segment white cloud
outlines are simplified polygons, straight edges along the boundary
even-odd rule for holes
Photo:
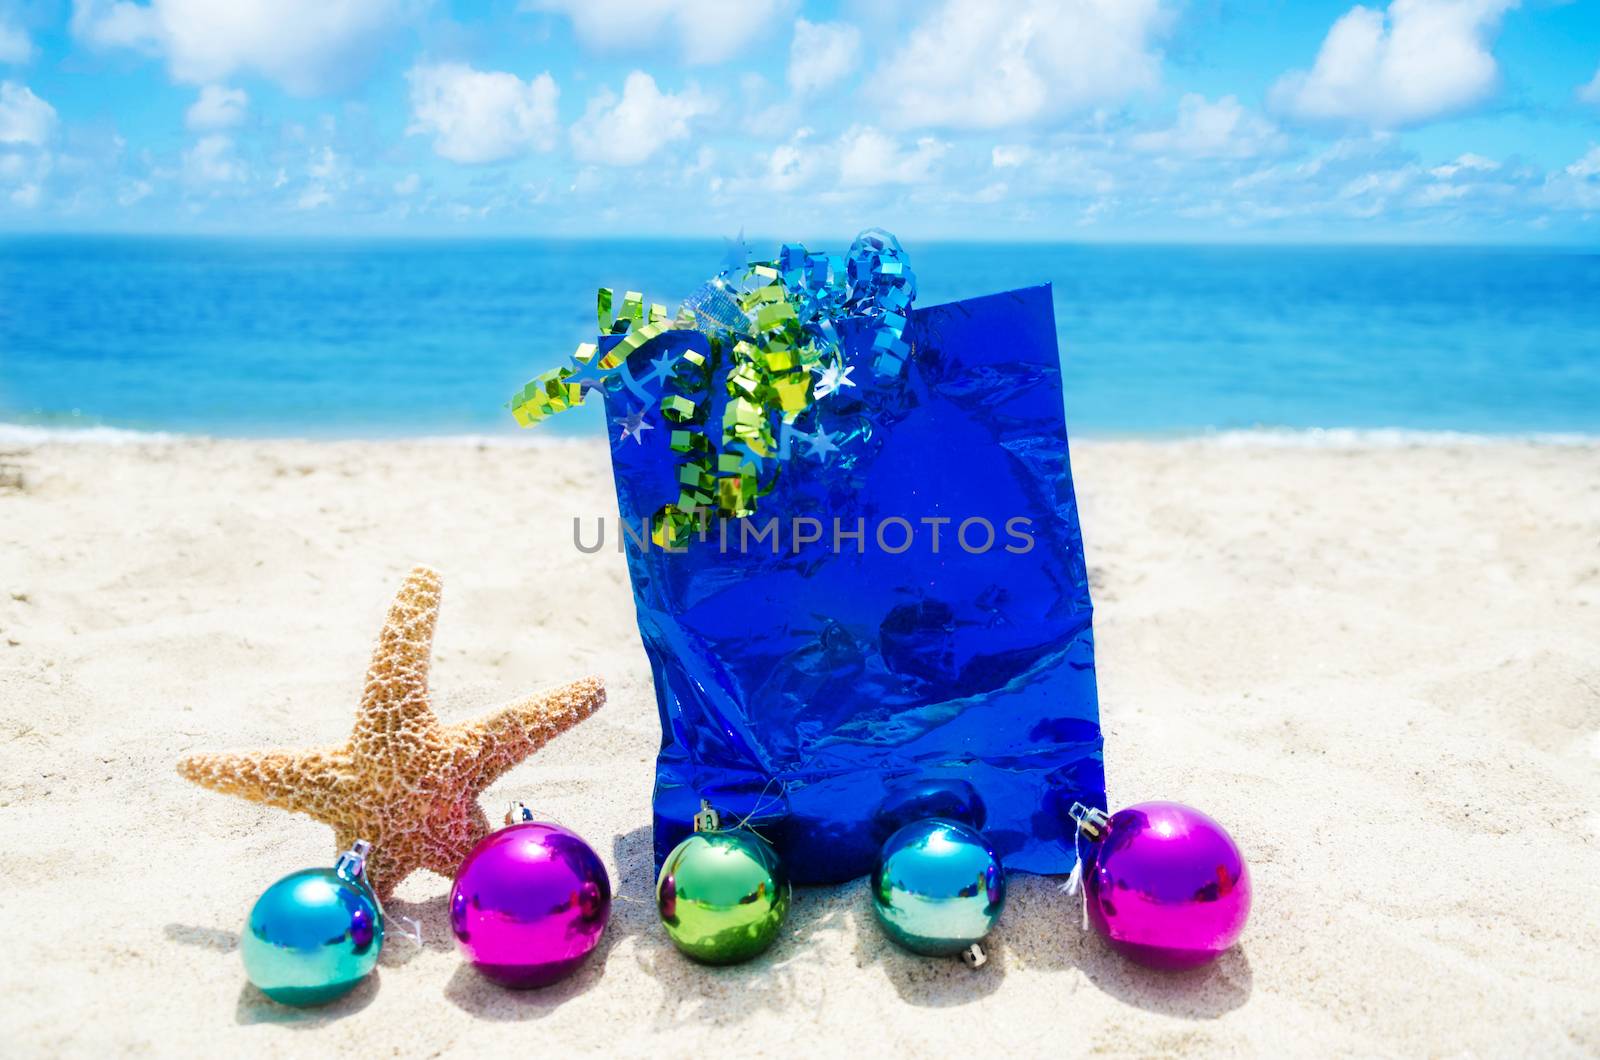
[[[33,48],[29,37],[23,30],[5,21],[0,16],[0,64],[14,64],[18,65],[26,63],[32,58]]]
[[[244,182],[249,174],[244,164],[233,152],[234,145],[231,137],[221,134],[203,136],[183,157],[184,176],[192,184],[226,184]]]
[[[70,28],[78,38],[98,48],[128,48],[165,59],[172,76],[180,82],[202,84],[222,81],[242,72],[272,79],[294,94],[309,95],[349,85],[359,79],[392,31],[424,6],[424,0],[152,0],[146,6],[124,0],[75,0]]]
[[[642,51],[674,53],[690,64],[716,64],[735,56],[789,12],[790,0],[524,0],[523,9],[561,14],[569,18],[581,43],[598,52]]]
[[[1584,155],[1562,169],[1547,176],[1543,192],[1544,199],[1557,208],[1587,211],[1600,210],[1600,145],[1592,145]]]
[[[994,168],[1017,168],[1029,161],[1032,155],[1031,149],[1024,145],[997,145],[992,148],[991,155],[991,163]]]
[[[1412,186],[1420,174],[1417,166],[1409,164],[1394,169],[1369,172],[1347,182],[1336,192],[1339,198],[1348,200],[1374,198],[1379,202]]]
[[[865,188],[927,184],[935,178],[935,166],[951,151],[951,144],[931,137],[922,137],[909,146],[877,127],[855,124],[834,140],[819,141],[811,127],[800,127],[785,143],[777,145],[762,159],[761,171],[732,182],[733,190],[769,198],[772,193],[788,194],[805,193],[824,198]]]
[[[693,118],[714,110],[714,103],[692,87],[679,94],[661,93],[651,75],[635,70],[627,76],[620,99],[607,88],[590,99],[582,119],[571,128],[573,151],[580,160],[629,167],[642,163],[667,143],[687,138]]]
[[[1592,146],[1585,155],[1565,168],[1565,172],[1571,176],[1585,179],[1600,176],[1600,146]]]
[[[136,179],[127,183],[117,192],[116,199],[119,206],[126,207],[131,206],[150,196],[154,190],[153,185],[147,180]]]
[[[1490,172],[1497,170],[1500,166],[1497,162],[1475,153],[1468,152],[1461,155],[1452,162],[1439,165],[1430,169],[1429,173],[1436,178],[1446,181],[1459,173]]]
[[[342,183],[342,178],[345,168],[343,160],[330,146],[324,145],[320,149],[314,150],[307,168],[308,177],[313,181],[322,182],[338,181]]]
[[[737,116],[730,116],[729,123],[736,122],[739,130],[765,143],[782,134],[782,130],[794,129],[804,125],[810,105],[807,100],[774,84],[756,72],[745,72],[739,76],[733,97],[738,108]]]
[[[830,87],[851,73],[858,64],[861,40],[861,33],[855,26],[845,23],[814,23],[800,17],[796,20],[794,36],[791,45],[787,78],[790,86],[797,94],[810,94]]]
[[[0,143],[43,146],[53,134],[56,123],[56,112],[51,105],[33,93],[27,86],[7,80],[0,83]]]
[[[1498,68],[1489,47],[1504,12],[1518,6],[1518,0],[1392,0],[1386,12],[1356,5],[1332,25],[1310,71],[1292,71],[1280,78],[1270,94],[1273,106],[1282,112],[1309,121],[1359,122],[1382,128],[1412,125],[1469,108],[1490,96],[1498,82]]]
[[[27,129],[27,138],[8,139],[7,130],[18,131],[10,122],[5,90],[10,84],[0,82],[0,196],[18,208],[33,209],[45,199],[45,183],[57,167],[57,157],[41,146],[50,137],[48,128],[41,137],[37,128]],[[5,149],[4,144],[14,145]]]
[[[1283,139],[1271,123],[1245,109],[1233,95],[1225,96],[1213,103],[1200,94],[1188,93],[1181,98],[1176,124],[1168,129],[1135,134],[1130,141],[1135,150],[1153,153],[1166,153],[1204,158],[1248,158],[1280,146]]]
[[[24,150],[0,151],[0,192],[16,205],[28,208],[38,205],[43,196],[44,184],[51,176],[55,160],[48,151]]]
[[[1161,59],[1153,44],[1170,21],[1158,0],[1021,0],[1010,4],[986,0],[945,0],[872,77],[871,90],[896,125],[992,128],[1029,123],[1100,104],[1115,103],[1158,85]]]
[[[950,145],[927,136],[918,140],[914,149],[908,151],[893,138],[871,126],[856,126],[846,131],[839,140],[839,173],[841,187],[859,187],[892,184],[918,184],[931,179],[933,165],[946,154]]]
[[[1219,215],[1230,224],[1274,224],[1290,221],[1375,221],[1382,224],[1425,225],[1435,234],[1457,227],[1462,231],[1515,224],[1526,217],[1521,211],[1539,195],[1543,175],[1533,168],[1502,164],[1479,154],[1465,153],[1450,161],[1425,161],[1403,146],[1397,134],[1381,132],[1342,139],[1309,156],[1270,165],[1233,180],[1226,190],[1202,186],[1201,194],[1217,200]]]
[[[413,172],[393,184],[393,193],[401,197],[408,197],[416,193],[422,184],[419,174]]]
[[[994,169],[1015,170],[1005,176],[1009,199],[1023,202],[1032,195],[1043,199],[1101,197],[1112,195],[1154,173],[1155,168],[1105,137],[1091,134],[1066,134],[1037,146],[1001,145],[990,151],[990,162]],[[993,177],[986,173],[976,179]]]
[[[1584,155],[1558,172],[1550,174],[1546,181],[1545,196],[1554,205],[1561,208],[1589,211],[1600,209],[1600,145],[1592,145]]]
[[[1466,199],[1474,192],[1471,186],[1446,183],[1437,183],[1422,187],[1416,197],[1417,204],[1424,206],[1444,205]]]
[[[533,149],[547,150],[553,145],[559,125],[556,104],[559,91],[554,79],[546,72],[525,82],[510,73],[479,71],[459,62],[415,67],[405,75],[410,84],[413,119],[407,134],[433,134],[435,152],[446,159],[468,164],[489,163],[514,157]]]
[[[242,90],[219,85],[205,85],[196,100],[186,111],[185,118],[188,128],[198,130],[211,130],[227,128],[237,125],[243,120],[248,104],[248,95]]]
[[[765,159],[766,178],[757,185],[783,193],[795,191],[812,183],[820,170],[820,153],[809,146],[808,142],[814,134],[810,128],[801,128],[794,133],[789,141],[774,148]]]
[[[1596,73],[1590,81],[1578,88],[1577,95],[1580,100],[1588,104],[1600,105],[1600,68],[1597,68]]]

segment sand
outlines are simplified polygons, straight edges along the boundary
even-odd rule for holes
[[[784,940],[754,965],[707,971],[674,952],[655,923],[647,824],[657,717],[622,557],[571,548],[571,515],[615,512],[604,450],[597,444],[174,442],[10,444],[0,479],[0,892],[0,1038],[7,1056],[124,1053],[248,1055],[790,1055],[1371,1054],[1596,1055],[1600,1042],[1600,448],[1519,443],[1294,447],[1199,441],[1077,444],[1074,454],[1097,607],[1100,682],[1112,805],[1168,797],[1200,806],[1230,827],[1253,865],[1256,908],[1241,945],[1207,970],[1168,976],[1129,966],[1079,930],[1077,908],[1052,879],[1019,876],[984,970],[901,954],[880,938],[862,884],[799,892]],[[498,783],[488,807],[519,797],[591,838],[622,896],[600,951],[577,977],[540,993],[505,993],[461,965],[445,921],[446,880],[417,874],[402,887],[392,910],[423,922],[424,946],[393,939],[374,978],[326,1010],[284,1010],[247,985],[236,948],[245,911],[268,882],[333,855],[324,825],[190,787],[172,769],[184,752],[338,742],[348,732],[370,646],[390,596],[412,562],[435,564],[447,579],[433,682],[440,716],[455,721],[532,690],[595,671],[610,682],[610,705]]]

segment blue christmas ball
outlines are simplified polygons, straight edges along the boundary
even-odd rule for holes
[[[946,777],[932,778],[919,776],[894,782],[887,786],[874,816],[874,830],[879,843],[908,823],[929,818],[939,818],[956,821],[981,831],[986,823],[986,805],[975,787],[968,780]]]
[[[383,942],[382,908],[361,873],[361,858],[346,854],[335,868],[306,869],[286,876],[266,889],[252,908],[239,944],[249,979],[272,1000],[291,1006],[312,1006],[327,1003],[351,991],[374,968]]]
[[[906,824],[887,839],[882,847],[871,878],[871,892],[878,921],[892,941],[913,952],[930,956],[953,956],[967,951],[991,930],[1001,914],[1005,898],[1005,873],[995,852],[980,833],[968,825],[947,818],[930,818]]]

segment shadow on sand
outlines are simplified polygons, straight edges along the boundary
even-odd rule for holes
[[[358,1012],[370,1005],[377,996],[380,983],[380,973],[375,969],[349,993],[325,1005],[302,1008],[284,1005],[270,999],[251,983],[245,982],[240,990],[235,1013],[235,1022],[241,1026],[260,1024],[282,1025],[302,1029],[321,1027]]]
[[[1161,1014],[1199,1020],[1217,1018],[1245,1004],[1252,991],[1252,973],[1246,952],[1236,946],[1210,965],[1184,971],[1161,971],[1136,964],[1112,950],[1096,933],[1082,929],[1081,898],[1061,893],[1061,878],[1015,875],[1009,879],[1008,907],[996,936],[1015,953],[1020,966],[1079,970],[1094,987],[1127,1004]],[[1052,931],[1038,931],[1038,924],[1054,925]]]

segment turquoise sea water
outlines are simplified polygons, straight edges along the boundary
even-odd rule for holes
[[[640,290],[673,304],[716,268],[725,253],[720,242],[554,241],[327,242],[54,237],[0,239],[0,422],[236,435],[326,437],[513,433],[503,402],[526,378],[562,360],[593,328],[594,287],[603,284]],[[1246,428],[1388,428],[1497,434],[1600,434],[1600,254],[1525,249],[923,244],[907,240],[923,304],[1051,281],[1066,372],[1068,425],[1078,435],[1183,434]],[[539,430],[599,433],[598,403]]]

